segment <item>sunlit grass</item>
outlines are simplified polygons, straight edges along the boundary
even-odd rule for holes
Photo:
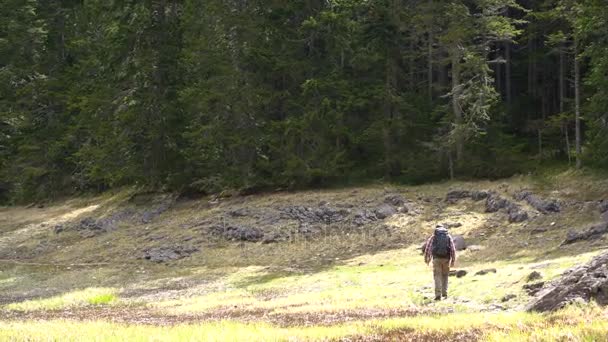
[[[23,311],[51,310],[90,305],[105,305],[114,303],[118,301],[115,289],[107,288],[87,288],[87,289],[71,292],[57,296],[42,299],[30,300],[22,302],[9,304],[2,308],[8,310]]]
[[[522,312],[506,313],[482,313],[423,316],[354,322],[330,326],[294,327],[280,327],[264,323],[240,323],[227,321],[165,327],[137,325],[127,325],[104,322],[78,322],[61,320],[37,322],[0,322],[0,340],[50,340],[73,341],[89,340],[104,341],[163,341],[167,340],[202,341],[275,341],[328,340],[373,334],[379,334],[389,339],[398,331],[408,331],[414,336],[443,336],[448,338],[459,332],[474,331],[481,340],[494,341],[552,341],[556,340],[573,341],[604,341],[608,336],[607,310],[591,305],[583,307],[572,307],[553,314],[526,313]]]

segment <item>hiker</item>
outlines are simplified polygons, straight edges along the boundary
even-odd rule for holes
[[[435,286],[435,300],[441,300],[442,297],[447,298],[448,277],[449,275],[450,267],[453,267],[456,259],[456,252],[453,240],[447,229],[439,223],[435,228],[434,232],[427,241],[425,247],[425,263],[429,264],[433,262],[433,271]]]

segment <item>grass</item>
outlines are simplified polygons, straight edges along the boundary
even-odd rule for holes
[[[532,267],[541,272],[544,281],[550,280],[574,265],[587,261],[599,252],[603,246],[586,243],[560,246],[568,230],[583,227],[598,220],[597,209],[590,203],[586,206],[565,206],[562,213],[538,216],[525,223],[508,224],[504,213],[486,214],[483,202],[461,201],[449,206],[442,200],[449,189],[490,189],[509,194],[526,187],[542,196],[579,201],[597,200],[606,194],[608,181],[568,172],[539,178],[521,176],[497,182],[449,182],[413,187],[378,185],[363,188],[274,194],[222,200],[218,205],[209,205],[206,200],[181,202],[150,224],[126,223],[109,233],[84,240],[76,231],[53,232],[53,224],[94,215],[109,215],[131,197],[133,190],[104,195],[97,198],[67,201],[43,208],[0,208],[0,253],[11,259],[18,255],[33,265],[0,263],[0,302],[0,311],[36,313],[86,307],[138,304],[138,309],[169,315],[225,314],[224,318],[239,317],[243,322],[228,321],[184,324],[169,327],[119,324],[101,321],[83,322],[56,320],[14,322],[0,320],[0,340],[97,340],[101,341],[210,340],[248,340],[253,341],[326,340],[368,336],[397,340],[418,336],[422,339],[480,339],[494,341],[532,340],[607,341],[606,311],[596,307],[574,308],[548,315],[524,313],[520,311],[529,298],[522,288]],[[261,211],[287,205],[315,206],[324,201],[334,204],[347,202],[356,207],[378,202],[389,192],[399,192],[417,204],[418,215],[394,215],[383,223],[390,227],[390,234],[366,231],[343,234],[332,233],[317,240],[299,240],[291,243],[265,244],[202,241],[200,253],[165,266],[140,260],[142,249],[159,244],[195,241],[201,237],[199,230],[182,227],[224,216],[229,209],[255,207]],[[418,246],[436,222],[460,222],[462,227],[452,229],[453,233],[464,235],[469,244],[482,245],[480,250],[460,252],[457,268],[469,272],[464,278],[450,278],[450,300],[433,303],[432,270],[423,263]],[[359,314],[374,310],[402,312],[419,311],[419,316],[363,320]],[[271,325],[272,317],[321,317],[307,326]],[[246,226],[257,222],[250,217],[228,218]],[[496,267],[497,274],[475,276],[476,271]],[[323,322],[323,317],[336,317],[351,314],[348,319]],[[108,263],[100,266],[76,266],[87,261]],[[505,304],[500,300],[509,293],[517,296]],[[489,313],[497,305],[504,307],[508,312]],[[533,228],[548,228],[543,234],[530,234]],[[38,294],[39,299],[20,301],[26,295]],[[524,203],[519,203],[532,213],[536,213]]]
[[[280,327],[265,323],[242,323],[226,321],[164,327],[140,325],[128,325],[103,322],[77,322],[64,320],[36,322],[0,322],[0,340],[22,341],[29,340],[43,340],[80,341],[86,340],[107,341],[160,341],[173,340],[196,341],[290,341],[347,339],[371,334],[389,339],[397,339],[405,334],[411,339],[434,337],[449,338],[463,332],[471,332],[475,339],[490,341],[521,341],[525,340],[538,341],[602,341],[608,339],[608,329],[607,310],[591,305],[582,307],[571,307],[559,312],[545,315],[541,314],[516,312],[512,313],[458,314],[431,316],[420,316],[401,318],[352,322],[338,325],[303,327]]]
[[[105,288],[88,288],[86,289],[72,292],[48,298],[32,300],[9,304],[1,308],[6,310],[21,311],[54,310],[93,305],[107,305],[115,303],[118,301],[115,289]]]

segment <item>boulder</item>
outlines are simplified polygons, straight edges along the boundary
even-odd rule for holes
[[[540,212],[546,214],[552,212],[560,212],[561,208],[557,200],[551,199],[546,200],[534,195],[528,191],[521,191],[516,193],[514,197],[516,200],[521,201],[525,200],[531,206]]]
[[[529,311],[550,311],[559,309],[573,302],[587,302],[594,300],[601,305],[608,305],[608,253],[604,253],[594,258],[588,263],[566,271],[557,279],[542,289],[536,298],[531,301],[525,308]]]
[[[465,190],[453,190],[448,192],[446,196],[446,200],[449,202],[453,202],[460,199],[470,198],[471,196],[471,191]]]
[[[528,281],[528,282],[537,280],[542,279],[542,275],[541,273],[537,271],[533,271],[526,277],[526,281]]]
[[[457,278],[461,278],[467,275],[468,272],[465,270],[452,270],[449,272],[449,276],[456,276]]]
[[[457,251],[461,251],[466,249],[467,247],[466,241],[462,235],[453,235],[453,239],[455,248]]]
[[[572,231],[568,232],[567,236],[562,245],[572,244],[572,243],[585,240],[594,240],[608,233],[608,222],[603,222],[603,223],[595,225],[581,232],[576,232]]]
[[[379,219],[385,219],[393,215],[397,212],[395,208],[393,206],[386,204],[382,204],[374,210],[375,216]]]
[[[194,253],[198,251],[199,249],[195,247],[175,246],[164,246],[160,247],[156,247],[144,251],[143,259],[159,263],[177,260],[187,257]]]
[[[487,198],[489,196],[489,192],[485,191],[473,191],[471,194],[471,198],[475,201],[480,201]]]
[[[397,207],[401,207],[405,205],[406,201],[404,197],[402,195],[396,194],[390,194],[392,195],[387,195],[384,199],[384,203]]]
[[[509,295],[505,295],[501,300],[502,303],[507,302],[517,297],[516,295],[512,294],[507,294]]]
[[[373,222],[378,220],[375,213],[370,210],[366,209],[362,209],[357,211],[356,211],[352,219],[353,224],[357,226],[362,226]]]
[[[291,219],[299,221],[301,223],[313,224],[314,223],[322,223],[329,224],[343,221],[349,216],[349,210],[342,208],[335,208],[325,205],[315,208],[300,206],[290,206],[282,208],[280,210],[284,219]]]
[[[492,194],[486,198],[486,206],[485,211],[488,213],[492,213],[497,212],[501,209],[506,208],[511,202],[505,199],[500,196],[495,194]]]
[[[598,210],[599,208],[600,214],[602,214],[608,212],[608,200],[601,200],[598,205]]]
[[[513,210],[508,213],[508,218],[509,222],[513,223],[517,223],[522,222],[528,219],[529,217],[527,212],[522,210]]]
[[[476,272],[475,275],[485,275],[491,273],[497,273],[497,270],[494,268],[490,268],[492,269],[486,269]]]
[[[537,294],[542,288],[545,284],[545,282],[536,282],[538,283],[533,283],[524,285],[523,288],[526,292],[528,295],[533,296]]]
[[[264,237],[264,232],[258,228],[254,228],[245,226],[239,226],[233,225],[231,226],[215,226],[211,228],[211,233],[215,235],[220,236],[228,240],[235,241],[252,242],[256,242],[261,241]]]

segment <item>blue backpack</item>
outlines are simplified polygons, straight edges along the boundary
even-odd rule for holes
[[[433,257],[440,258],[448,258],[450,255],[450,239],[449,232],[444,228],[435,228],[432,249],[432,253]]]

